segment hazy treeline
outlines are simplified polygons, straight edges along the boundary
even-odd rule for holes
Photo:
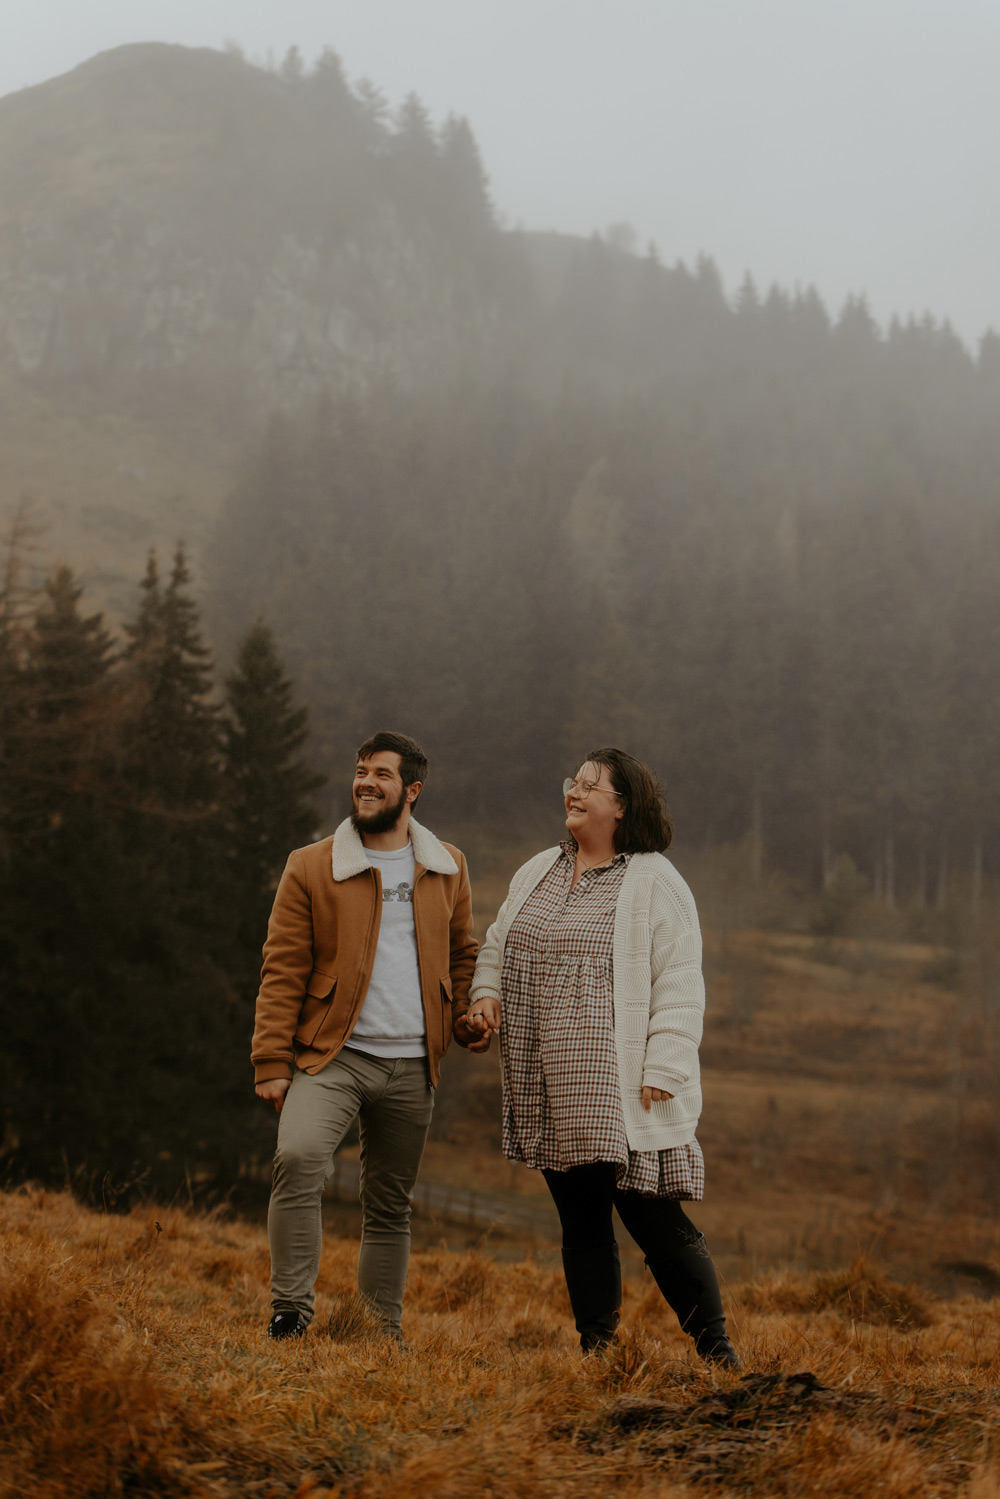
[[[230,159],[267,187],[257,206],[259,231],[273,233],[284,219],[312,229],[318,241],[346,241],[363,250],[383,239],[387,213],[402,227],[428,234],[438,255],[472,274],[481,270],[496,245],[495,225],[479,151],[468,121],[452,114],[438,128],[415,92],[393,111],[381,91],[366,79],[356,86],[348,82],[337,54],[328,47],[307,71],[295,47],[269,78],[282,111],[273,115],[280,128],[263,133],[261,111],[244,118],[229,139]],[[309,225],[301,224],[304,207],[313,205]],[[246,148],[251,145],[265,155],[251,155]],[[249,137],[255,125],[261,136]]]
[[[110,1172],[117,1189],[135,1168],[161,1183],[175,1184],[185,1171],[228,1173],[265,1146],[266,1120],[254,1109],[248,1051],[259,957],[273,886],[290,846],[316,831],[311,798],[321,781],[299,757],[307,729],[266,627],[256,622],[245,635],[220,703],[181,552],[164,580],[151,558],[133,617],[120,640],[82,607],[81,590],[68,569],[58,569],[39,595],[18,585],[15,552],[0,601],[0,966],[3,974],[4,1045],[0,1057],[1,1172],[50,1181]]]
[[[552,275],[534,279],[516,316],[498,326],[493,352],[454,376],[409,383],[389,378],[276,419],[249,455],[212,541],[212,618],[221,639],[263,608],[310,703],[327,764],[350,766],[351,745],[374,724],[396,724],[426,739],[449,817],[526,830],[558,802],[558,781],[595,742],[620,741],[663,772],[686,845],[750,840],[753,855],[817,883],[848,852],[887,899],[944,900],[952,871],[997,873],[999,702],[995,687],[1000,607],[993,566],[1000,540],[1000,341],[989,337],[974,361],[949,331],[928,321],[878,331],[860,302],[831,324],[815,294],[758,296],[748,282],[731,308],[710,263],[671,270],[594,242],[533,247]]]

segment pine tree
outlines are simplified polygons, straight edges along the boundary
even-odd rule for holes
[[[66,804],[90,792],[99,794],[102,757],[106,757],[113,715],[109,679],[113,642],[100,614],[82,617],[79,606],[83,590],[68,567],[63,566],[46,582],[43,600],[27,643],[23,682],[31,720],[24,725],[31,747],[29,771],[34,788],[28,802],[42,804],[48,821],[58,824],[66,814]]]
[[[170,1179],[188,1163],[212,1164],[238,1157],[249,1094],[244,1082],[248,1039],[244,1015],[234,998],[238,981],[231,932],[232,891],[229,883],[221,793],[222,728],[213,690],[209,649],[202,642],[198,610],[188,591],[189,575],[183,549],[178,546],[166,587],[160,581],[155,556],[149,558],[137,617],[128,627],[122,677],[131,716],[118,767],[124,806],[117,825],[131,881],[115,901],[117,940],[113,971],[114,987],[122,995],[123,1029],[136,1060],[132,1066],[118,1044],[116,1139],[121,1143],[132,1126],[131,1148],[146,1161],[165,1158],[161,1174]]]
[[[429,159],[436,156],[437,150],[430,114],[416,93],[410,92],[396,111],[396,148],[418,155],[423,155]]]
[[[143,596],[135,622],[125,628],[129,641],[124,658],[137,700],[132,750],[127,763],[127,778],[139,804],[162,814],[181,813],[187,818],[209,815],[218,796],[220,739],[219,711],[212,699],[211,653],[201,639],[197,607],[187,592],[190,578],[183,547],[177,547],[167,588],[160,581],[155,553],[150,556],[142,586]]]
[[[4,857],[9,819],[19,803],[22,790],[16,778],[23,763],[16,754],[12,741],[23,729],[27,694],[24,667],[25,643],[32,613],[37,601],[37,592],[24,577],[39,534],[28,502],[22,502],[11,516],[0,545],[0,862]]]
[[[470,241],[474,233],[484,233],[494,227],[493,211],[487,179],[478,146],[467,119],[453,114],[448,116],[440,132],[441,161],[447,178],[450,204],[456,225],[460,223]]]
[[[81,1103],[80,1090],[107,1071],[107,1056],[96,1038],[114,1024],[115,992],[105,981],[109,930],[108,911],[121,884],[109,794],[113,791],[109,751],[118,725],[110,640],[100,615],[82,616],[79,606],[81,590],[68,568],[61,568],[46,584],[41,605],[23,637],[17,701],[6,739],[6,765],[14,792],[4,817],[5,857],[0,875],[0,953],[9,1005],[0,1076],[6,1135],[22,1168],[43,1177],[61,1173],[79,1138],[97,1142],[96,1123]]]
[[[293,45],[288,50],[283,59],[279,69],[279,76],[284,84],[292,90],[301,87],[305,75],[305,71],[301,52],[298,46]]]
[[[349,119],[360,112],[345,77],[341,60],[336,52],[327,45],[318,57],[306,81],[308,92],[313,100],[321,103],[331,117]]]
[[[315,834],[318,816],[312,797],[328,778],[312,770],[301,754],[309,736],[308,709],[294,706],[293,685],[283,670],[270,625],[258,618],[240,644],[235,669],[226,682],[225,769],[226,846],[237,903],[237,928],[242,946],[259,954],[274,889],[288,853]]]

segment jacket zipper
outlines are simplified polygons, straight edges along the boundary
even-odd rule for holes
[[[380,914],[381,883],[379,872],[374,867],[370,867],[370,874],[375,887],[375,898],[373,902],[366,941],[366,952],[371,943],[374,929]],[[362,1006],[363,999],[361,988],[363,980],[363,974],[359,973],[352,1005],[352,1017],[351,1026],[352,1030]],[[372,961],[374,965],[374,952]]]
[[[429,1024],[425,1002],[425,994],[419,924],[417,920],[417,887],[420,881],[427,873],[426,868],[421,868],[414,881],[414,928],[421,996],[421,1006],[425,1017],[425,1027]],[[432,1094],[435,1090],[431,1079],[430,1056],[430,1040],[428,1035],[428,1087]],[[442,1026],[442,1045],[444,1039]]]

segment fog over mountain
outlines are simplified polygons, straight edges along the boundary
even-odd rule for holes
[[[991,684],[1000,623],[991,563],[998,540],[1000,340],[987,336],[975,356],[931,317],[879,328],[860,299],[832,317],[814,291],[743,286],[729,297],[711,258],[669,267],[621,242],[500,228],[469,123],[432,120],[416,95],[390,114],[376,89],[348,85],[334,53],[307,69],[293,56],[272,72],[219,52],[147,44],[113,50],[62,78],[0,101],[0,432],[8,505],[23,490],[40,494],[50,525],[43,547],[80,570],[97,600],[127,611],[146,550],[188,540],[217,650],[226,661],[255,617],[265,614],[311,708],[324,766],[344,765],[373,721],[402,723],[437,747],[452,818],[532,822],[586,742],[616,737],[670,770],[687,839],[743,847],[813,883],[849,855],[886,899],[945,900],[956,871],[979,882],[996,867],[998,712]]]
[[[252,59],[281,61],[294,43],[309,64],[332,43],[351,78],[373,78],[394,106],[416,87],[437,120],[454,111],[472,119],[489,165],[499,210],[509,223],[584,234],[622,220],[633,224],[641,248],[652,237],[667,263],[711,252],[731,292],[749,269],[761,285],[816,284],[830,309],[839,311],[848,295],[866,294],[878,322],[925,313],[949,319],[973,349],[986,327],[1000,324],[1000,293],[993,268],[1000,257],[1000,201],[994,187],[993,143],[1000,131],[1000,94],[994,85],[1000,14],[990,0],[743,0],[495,0],[378,0],[287,0],[248,7],[239,0],[146,0],[141,9],[115,0],[50,0],[12,15],[0,61],[0,94],[64,73],[90,56],[125,43],[154,40],[217,48],[234,37]]]
[[[276,77],[222,53],[151,45],[117,49],[57,80],[0,101],[0,377],[6,384],[4,446],[9,500],[22,488],[46,500],[59,543],[89,530],[111,551],[154,538],[166,504],[171,526],[197,532],[229,480],[236,445],[272,407],[382,372],[404,376],[468,356],[488,329],[503,279],[474,141],[466,126],[453,122],[437,158],[429,121],[416,99],[390,132],[380,102],[350,95],[334,58],[304,79]],[[478,256],[466,253],[477,238],[491,241]],[[99,545],[86,559],[104,567]],[[459,235],[448,231],[465,214]]]

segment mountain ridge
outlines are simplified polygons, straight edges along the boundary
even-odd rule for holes
[[[125,531],[143,546],[158,539],[157,508],[181,489],[180,519],[197,546],[205,511],[215,509],[232,478],[241,445],[273,408],[292,407],[326,389],[387,377],[406,380],[432,363],[452,367],[491,322],[500,246],[471,134],[456,121],[436,132],[416,101],[391,122],[376,99],[351,92],[332,53],[307,77],[281,79],[226,53],[144,42],[102,53],[61,77],[0,99],[0,389],[6,508],[27,492],[43,499],[56,545],[102,573],[135,572],[136,544],[123,545]],[[83,512],[95,506],[120,517],[119,535],[92,533]],[[77,461],[81,425],[93,457]],[[176,464],[178,445],[191,461]]]
[[[375,89],[350,86],[331,51],[309,71],[266,72],[227,52],[138,42],[99,54],[65,75],[0,100],[0,511],[35,495],[49,521],[48,554],[82,568],[102,601],[121,606],[149,548],[184,537],[197,557],[242,461],[275,411],[297,413],[324,395],[388,385],[401,391],[512,377],[520,398],[544,409],[565,381],[594,383],[612,403],[639,387],[668,410],[679,392],[700,388],[706,402],[749,368],[796,367],[818,389],[862,388],[874,373],[879,334],[861,303],[850,303],[834,329],[815,292],[758,296],[748,283],[730,304],[711,260],[670,269],[597,239],[500,229],[475,141],[462,119],[435,126],[415,95],[392,113]],[[947,327],[909,325],[888,334],[882,352],[932,376],[940,401],[967,401],[973,363]],[[985,341],[980,365],[1000,368],[1000,340]],[[948,360],[957,375],[947,391],[941,377]],[[581,455],[580,477],[600,454]]]

